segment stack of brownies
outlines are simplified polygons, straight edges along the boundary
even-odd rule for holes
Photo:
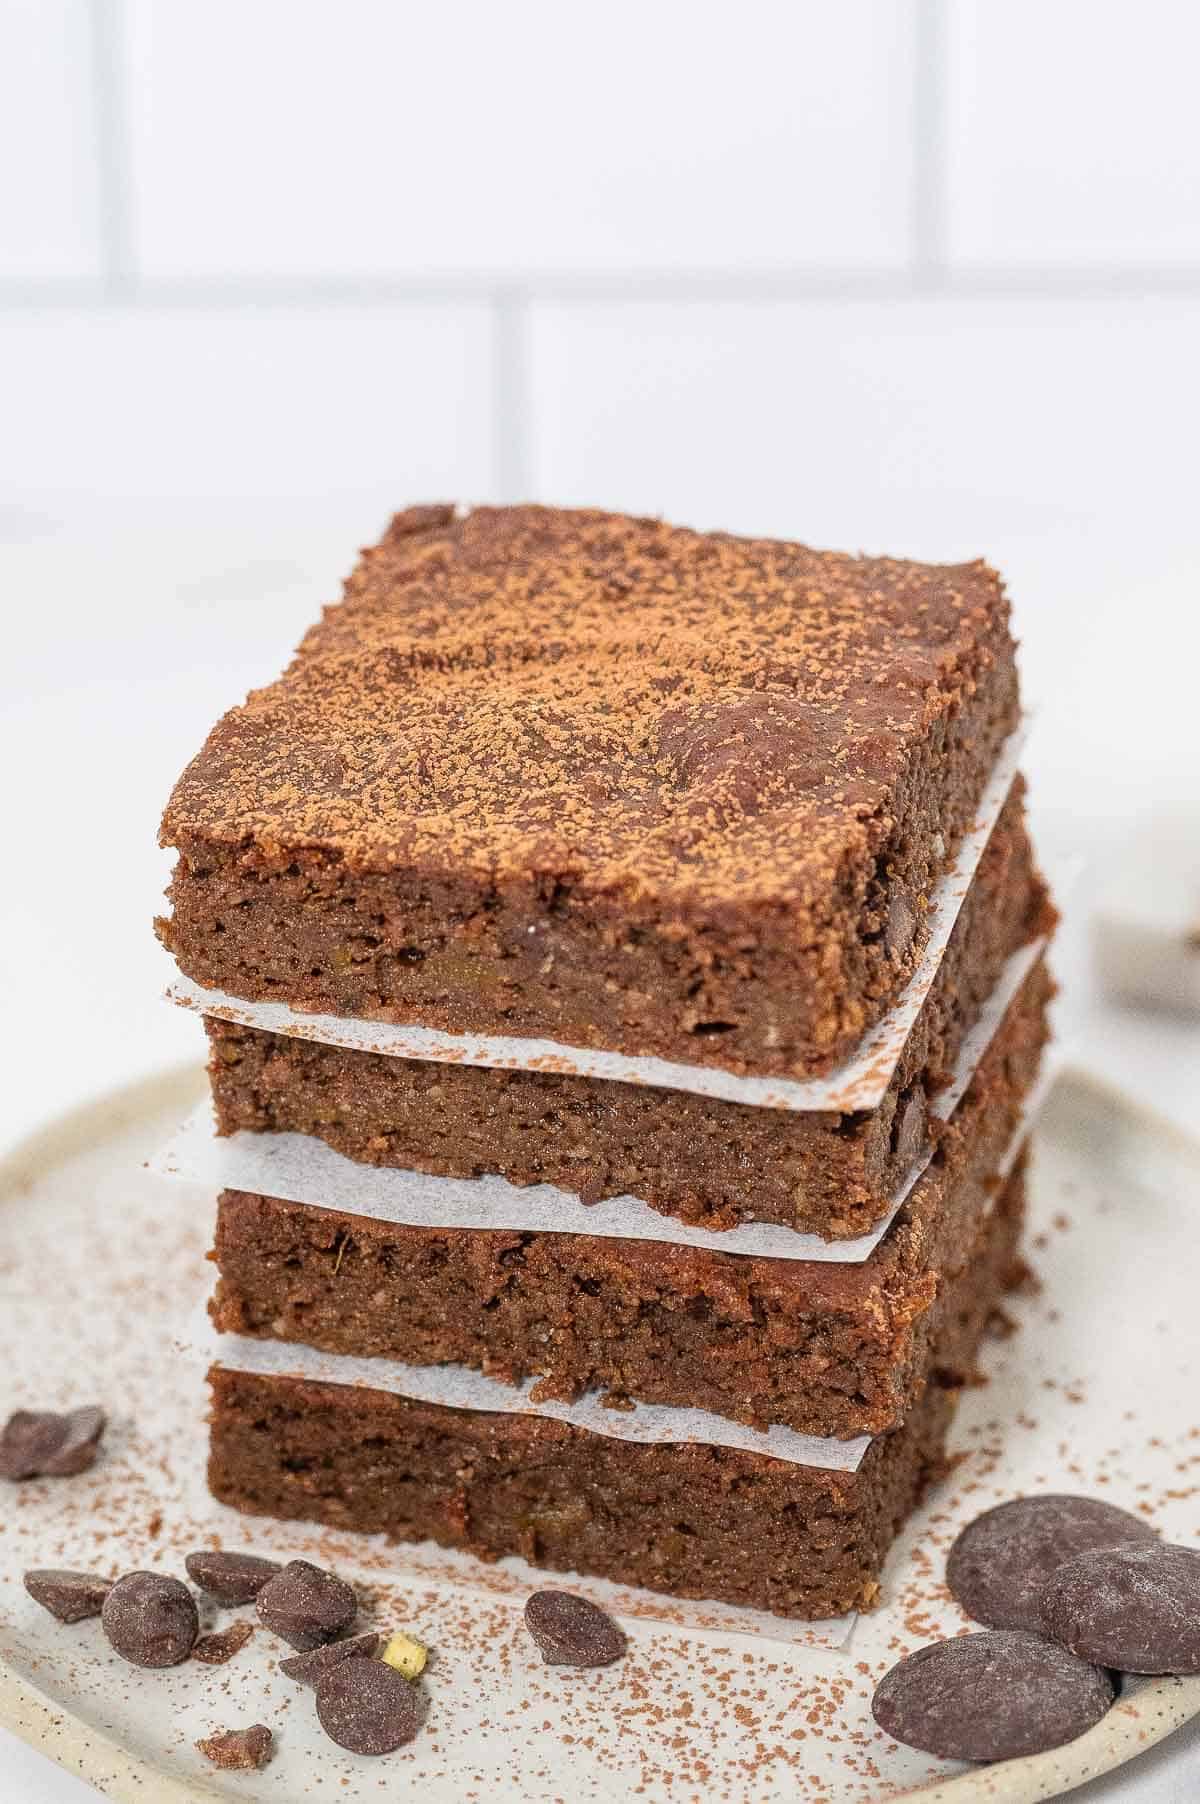
[[[162,830],[179,857],[160,934],[207,1019],[217,1130],[228,1147],[307,1146],[311,1173],[338,1168],[337,1196],[226,1187],[218,1200],[214,1320],[232,1348],[286,1342],[295,1366],[224,1357],[214,1366],[210,1484],[219,1499],[246,1510],[392,1535],[811,1620],[870,1604],[890,1542],[940,1463],[956,1397],[1015,1263],[1023,1209],[1022,1127],[1045,1041],[1052,984],[1041,955],[1054,915],[1031,854],[1014,762],[1020,706],[1006,601],[991,569],[848,557],[588,510],[412,508],[369,550],[281,679],[226,715],[174,789]]]

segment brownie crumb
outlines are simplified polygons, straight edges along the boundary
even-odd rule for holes
[[[250,1640],[254,1633],[254,1624],[240,1619],[222,1630],[199,1636],[192,1649],[193,1658],[206,1664],[215,1665],[224,1664]]]
[[[271,1755],[273,1740],[272,1730],[262,1724],[256,1724],[244,1729],[232,1729],[216,1732],[212,1736],[196,1741],[195,1746],[214,1766],[226,1770],[259,1770],[266,1764]]]

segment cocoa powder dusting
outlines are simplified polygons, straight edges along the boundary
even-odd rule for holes
[[[980,642],[1008,617],[999,577],[983,563],[946,567],[812,551],[796,544],[697,532],[625,516],[529,506],[468,511],[436,506],[403,512],[347,579],[344,600],[309,631],[286,675],[225,716],[177,784],[163,819],[164,844],[247,846],[260,869],[305,855],[332,856],[357,872],[412,867],[505,879],[549,876],[602,893],[799,903],[823,895],[844,859],[864,850],[923,727],[971,691],[993,655]]]

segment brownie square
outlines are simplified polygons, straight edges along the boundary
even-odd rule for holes
[[[463,1032],[532,1036],[743,1071],[808,1077],[833,1068],[886,1009],[913,970],[926,935],[928,898],[966,828],[1019,707],[1007,605],[999,578],[982,563],[946,567],[813,551],[796,544],[687,531],[658,521],[529,506],[458,511],[442,506],[408,510],[364,557],[282,678],[227,714],[174,788],[161,836],[180,853],[160,934],[189,978],[244,998]]]

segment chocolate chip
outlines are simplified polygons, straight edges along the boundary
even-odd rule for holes
[[[369,1632],[341,1641],[330,1642],[309,1652],[295,1655],[279,1662],[279,1670],[296,1682],[315,1687],[325,1672],[346,1659],[355,1658],[370,1658],[377,1652],[380,1637],[377,1633]]]
[[[323,1730],[337,1745],[357,1754],[383,1756],[411,1740],[419,1728],[424,1709],[421,1690],[383,1662],[356,1657],[339,1663],[321,1677],[316,1689],[316,1708]]]
[[[64,1413],[17,1411],[8,1420],[0,1434],[0,1476],[18,1481],[40,1476],[73,1476],[85,1471],[94,1463],[105,1424],[104,1412],[95,1406],[87,1406]]]
[[[547,1664],[565,1664],[580,1667],[599,1667],[613,1662],[626,1652],[627,1640],[624,1634],[604,1612],[586,1599],[564,1591],[548,1589],[532,1594],[525,1605],[525,1621]]]
[[[199,1636],[192,1649],[192,1657],[203,1663],[215,1665],[224,1664],[250,1640],[254,1633],[254,1624],[240,1619],[222,1630]]]
[[[185,1566],[191,1580],[203,1591],[224,1605],[235,1606],[254,1602],[266,1582],[282,1570],[280,1563],[249,1554],[233,1553],[217,1550],[202,1550],[185,1556]]]
[[[1010,1759],[1055,1748],[1085,1732],[1104,1716],[1114,1700],[1112,1677],[1043,1637],[1024,1631],[984,1631],[924,1647],[889,1670],[874,1693],[872,1708],[878,1726],[898,1741],[940,1758],[987,1762]]]
[[[119,1579],[104,1600],[101,1615],[103,1630],[114,1649],[132,1664],[152,1669],[176,1665],[188,1657],[198,1636],[199,1622],[196,1602],[181,1580],[153,1571],[136,1571]]]
[[[1057,1568],[1042,1595],[1043,1630],[1076,1654],[1124,1672],[1143,1674],[1200,1674],[1200,1552],[1173,1543],[1101,1549],[1083,1553]]]
[[[273,1740],[272,1730],[262,1724],[256,1724],[244,1729],[232,1729],[218,1732],[210,1737],[196,1741],[195,1746],[213,1765],[225,1770],[256,1770],[262,1768],[270,1757]]]
[[[966,1527],[955,1540],[948,1557],[946,1575],[948,1588],[967,1614],[975,1620],[995,1628],[1022,1628],[1042,1633],[1041,1597],[1050,1576],[1066,1561],[1083,1552],[1134,1542],[1156,1541],[1154,1530],[1143,1520],[1099,1499],[1063,1494],[1041,1494],[1014,1500],[988,1511]]]
[[[307,1652],[332,1640],[352,1623],[357,1612],[357,1600],[350,1586],[307,1561],[293,1560],[264,1585],[257,1595],[258,1614],[265,1625],[299,1651]]]
[[[25,1573],[23,1583],[28,1594],[61,1622],[72,1623],[98,1616],[112,1584],[111,1580],[76,1571],[63,1569],[36,1569]]]

